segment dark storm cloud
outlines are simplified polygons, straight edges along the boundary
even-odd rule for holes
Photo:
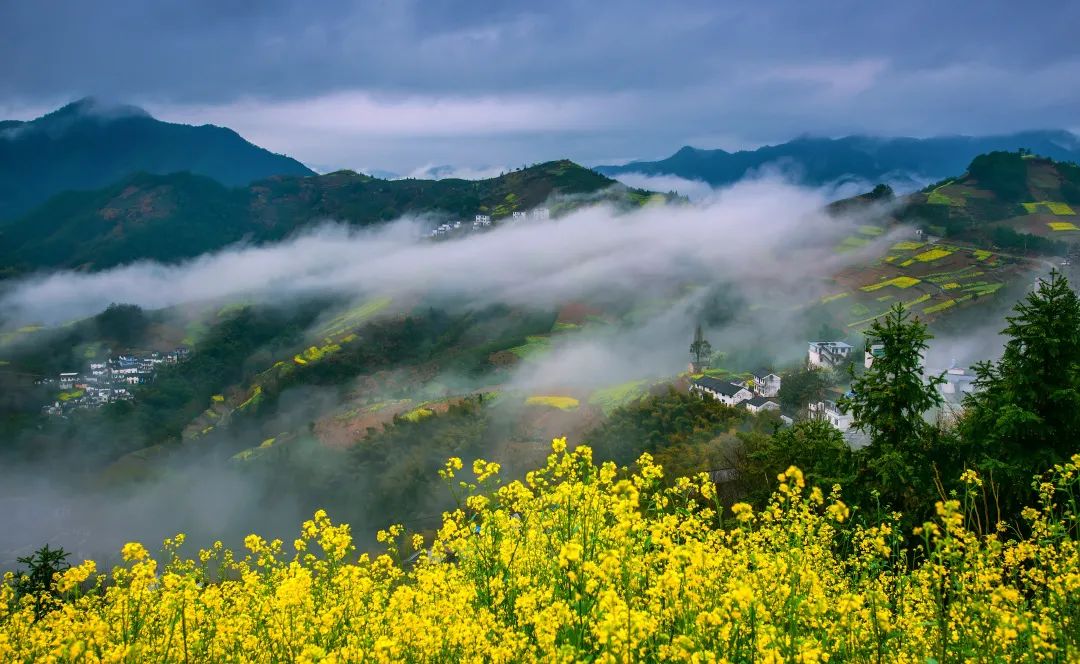
[[[42,109],[77,95],[94,94],[141,103],[168,119],[230,124],[255,140],[313,163],[412,169],[427,163],[517,163],[564,155],[590,162],[653,155],[687,143],[726,146],[788,138],[796,134],[997,132],[1029,127],[1072,126],[1080,100],[1080,44],[1072,34],[1080,19],[1080,4],[1069,2],[894,3],[834,2],[590,2],[563,0],[542,3],[410,2],[187,1],[87,3],[74,0],[0,5],[0,98],[8,109]],[[416,138],[425,138],[426,154],[417,154]]]

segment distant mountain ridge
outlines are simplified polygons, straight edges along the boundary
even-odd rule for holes
[[[31,121],[0,121],[0,220],[14,218],[62,191],[97,189],[139,172],[158,174],[188,172],[209,177],[227,186],[240,186],[274,175],[314,175],[313,171],[295,159],[270,152],[247,141],[231,129],[211,125],[193,126],[159,121],[139,107],[104,103],[92,98],[84,98]]]
[[[950,136],[920,139],[854,136],[835,139],[806,137],[753,150],[732,152],[684,147],[668,158],[657,161],[637,161],[622,165],[599,166],[594,169],[610,177],[632,172],[653,175],[672,175],[687,179],[704,181],[714,186],[731,184],[762,168],[777,167],[800,184],[818,186],[844,180],[860,180],[868,182],[905,181],[914,188],[926,181],[934,181],[962,172],[976,155],[997,151],[1012,151],[1023,148],[1059,161],[1080,161],[1080,137],[1063,130],[1021,132],[998,136]]]
[[[63,192],[19,219],[0,225],[0,278],[45,268],[102,269],[138,260],[175,261],[200,255],[242,240],[256,243],[277,241],[312,225],[332,220],[356,226],[370,226],[409,214],[440,213],[470,220],[478,212],[498,218],[543,204],[555,195],[575,195],[574,200],[595,199],[635,205],[648,201],[652,193],[630,188],[567,160],[541,164],[485,180],[383,180],[345,170],[312,177],[280,176],[260,180],[245,187],[229,188],[209,178],[184,172],[164,175],[138,174],[99,190]]]

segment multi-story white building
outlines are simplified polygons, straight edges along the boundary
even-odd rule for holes
[[[854,422],[853,416],[840,409],[838,405],[832,401],[818,401],[820,402],[808,404],[808,412],[811,419],[816,419],[826,421],[840,431],[845,432],[852,428]]]
[[[763,397],[777,397],[780,391],[782,380],[779,375],[770,372],[758,371],[753,374],[745,385],[757,395]]]
[[[811,367],[828,368],[835,368],[841,366],[850,359],[853,349],[852,345],[839,341],[819,341],[809,343],[808,354],[808,362]]]

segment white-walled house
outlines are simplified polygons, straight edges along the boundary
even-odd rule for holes
[[[884,344],[874,344],[869,346],[864,353],[864,367],[868,369],[872,367],[873,362],[884,355]]]
[[[512,214],[512,221],[525,221],[528,217],[528,213],[524,211],[513,211]]]
[[[936,386],[943,399],[941,411],[946,420],[953,420],[959,417],[964,411],[964,402],[966,395],[975,391],[975,384],[976,377],[957,365],[955,359],[950,367],[945,371],[944,376],[945,382]]]
[[[780,411],[780,405],[777,399],[764,396],[755,396],[743,402],[744,407],[750,412],[756,414],[764,411],[771,410]]]
[[[832,401],[822,401],[815,403],[811,403],[807,406],[810,418],[826,421],[842,432],[848,431],[853,425],[853,416],[840,409],[838,405]]]
[[[65,372],[58,375],[58,382],[61,389],[69,389],[73,387],[79,378],[79,374],[76,372]]]
[[[741,385],[708,377],[703,377],[693,381],[690,388],[690,392],[699,396],[711,398],[729,406],[733,406],[739,403],[753,398],[753,393]]]
[[[550,218],[550,210],[545,207],[539,207],[541,208],[536,208],[531,211],[531,215],[532,219],[537,220],[546,220]]]
[[[754,373],[745,385],[757,395],[763,397],[777,397],[780,391],[782,380],[780,376],[774,373],[760,371]]]
[[[962,399],[964,394],[970,393],[974,391],[974,387],[975,375],[968,373],[963,367],[958,367],[955,359],[949,369],[944,373],[945,383],[939,385],[940,392],[948,397],[955,395],[956,398]]]
[[[842,365],[850,359],[854,347],[842,341],[818,341],[809,343],[808,354],[808,362],[811,367],[828,368],[835,368]]]

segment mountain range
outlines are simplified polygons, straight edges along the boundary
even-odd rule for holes
[[[805,137],[752,150],[729,152],[719,149],[701,149],[685,146],[668,158],[656,161],[636,161],[621,165],[596,166],[595,170],[611,177],[634,172],[649,175],[671,175],[686,179],[702,181],[714,186],[728,185],[764,169],[777,168],[800,185],[819,186],[840,181],[889,182],[906,189],[916,189],[926,183],[963,172],[972,159],[978,155],[995,151],[1013,151],[1022,148],[1059,161],[1080,161],[1080,137],[1063,130],[1021,132],[997,136],[950,136],[927,138],[852,136],[837,139]]]
[[[0,278],[48,268],[98,270],[138,260],[177,261],[240,242],[274,242],[327,219],[361,227],[413,214],[430,214],[457,219],[485,213],[497,218],[545,204],[554,196],[589,194],[578,202],[603,198],[621,204],[639,204],[649,199],[650,192],[621,185],[607,176],[633,172],[675,175],[723,186],[764,168],[779,167],[800,182],[817,185],[839,180],[913,182],[967,173],[968,184],[908,197],[896,213],[904,220],[941,229],[940,234],[989,240],[987,223],[1024,227],[1026,235],[1063,239],[1031,221],[1022,203],[1037,201],[1077,202],[1073,169],[1026,159],[1036,153],[1063,163],[1080,158],[1080,139],[1066,131],[1037,131],[990,137],[892,138],[802,138],[779,145],[732,153],[686,147],[666,160],[587,169],[567,160],[545,163],[484,179],[382,179],[346,170],[318,176],[300,162],[253,145],[231,130],[210,125],[196,127],[159,121],[138,107],[104,103],[87,97],[30,122],[0,122]],[[999,154],[989,162],[979,154]]]
[[[158,174],[188,172],[209,177],[227,186],[240,186],[274,175],[314,175],[313,171],[295,159],[270,152],[247,141],[231,129],[211,125],[193,126],[159,121],[139,107],[106,103],[92,98],[84,98],[31,121],[0,121],[0,220],[15,218],[62,191],[94,189],[106,186],[139,172]]]

